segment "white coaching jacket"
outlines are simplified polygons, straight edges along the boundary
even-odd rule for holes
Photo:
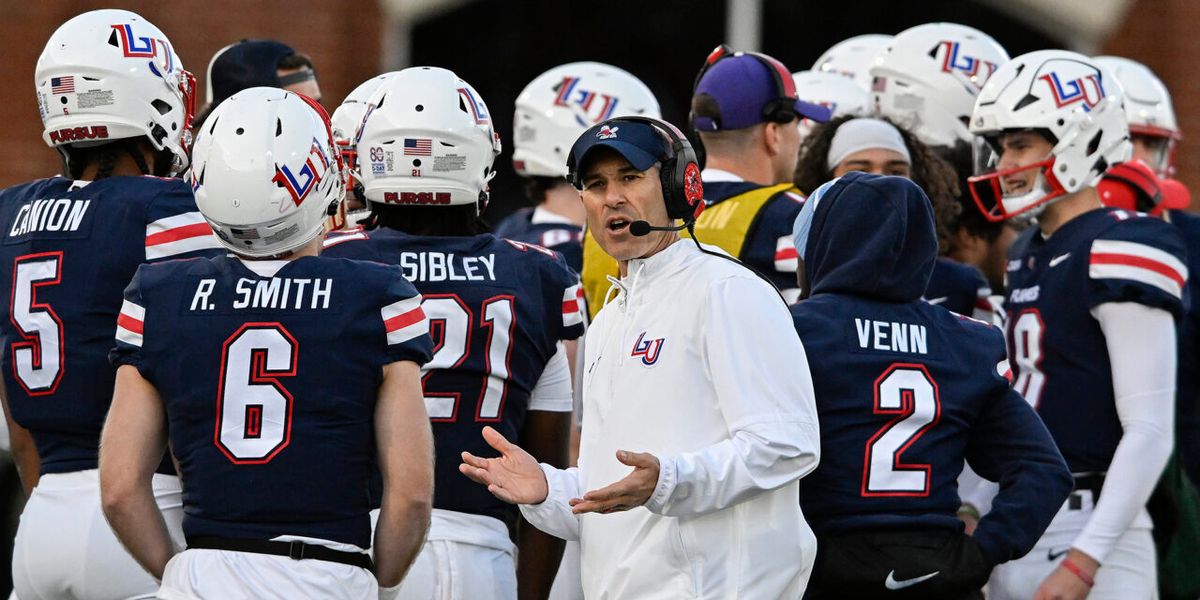
[[[521,506],[522,514],[535,526],[559,537],[580,540],[583,587],[588,599],[788,599],[802,596],[815,557],[816,541],[798,506],[798,480],[817,467],[820,446],[813,388],[805,354],[786,307],[773,289],[744,267],[700,252],[690,240],[681,240],[649,258],[629,261],[629,275],[613,285],[620,290],[589,328],[585,349],[582,439],[578,469],[558,470],[543,464],[551,495],[541,504]],[[616,460],[616,450],[653,453],[662,463],[657,488],[645,506],[620,513],[573,515],[567,501],[626,477],[632,470]]]

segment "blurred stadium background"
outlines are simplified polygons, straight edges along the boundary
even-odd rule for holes
[[[522,204],[521,188],[511,169],[511,122],[515,97],[529,80],[554,65],[577,60],[595,60],[623,67],[645,81],[658,96],[665,118],[683,125],[695,73],[709,51],[723,41],[738,49],[763,51],[778,58],[795,71],[808,69],[823,50],[842,39],[862,33],[894,33],[923,22],[952,21],[979,28],[993,36],[1014,56],[1031,50],[1060,47],[1091,54],[1117,54],[1142,62],[1156,72],[1171,90],[1184,137],[1178,153],[1179,178],[1192,189],[1200,189],[1200,138],[1187,135],[1200,121],[1200,83],[1192,74],[1200,58],[1200,38],[1193,29],[1200,21],[1200,2],[1187,0],[956,0],[821,2],[805,0],[662,0],[598,3],[547,0],[222,0],[192,1],[126,0],[121,7],[144,14],[170,36],[187,68],[197,75],[203,103],[206,67],[215,50],[246,37],[278,39],[313,57],[327,106],[331,111],[360,82],[377,73],[413,65],[435,65],[449,68],[474,85],[486,99],[505,144],[488,216],[493,222]],[[113,6],[111,1],[87,0],[22,1],[0,0],[0,34],[5,51],[0,73],[9,84],[0,89],[0,186],[57,173],[57,155],[38,140],[41,131],[32,86],[35,61],[47,38],[59,24],[82,11]]]
[[[309,55],[316,65],[326,107],[332,111],[358,83],[380,72],[418,64],[448,67],[475,86],[487,101],[505,144],[487,217],[494,222],[523,203],[521,187],[511,168],[511,122],[515,97],[530,79],[554,65],[577,60],[594,60],[618,65],[644,80],[658,96],[666,119],[684,125],[694,76],[709,50],[725,41],[740,50],[759,50],[779,58],[794,71],[808,69],[823,50],[843,39],[863,33],[895,33],[922,22],[947,21],[973,26],[990,34],[1014,56],[1040,48],[1066,48],[1089,54],[1116,54],[1147,64],[1169,86],[1184,137],[1178,152],[1179,178],[1192,189],[1200,189],[1200,118],[1200,82],[1193,73],[1200,60],[1200,2],[1187,0],[956,0],[818,2],[810,0],[651,0],[598,3],[555,0],[194,0],[188,1],[126,0],[118,6],[143,14],[168,34],[188,69],[197,75],[202,104],[208,62],[217,49],[245,37],[278,39]],[[33,89],[34,64],[49,35],[64,21],[86,10],[114,7],[111,0],[0,0],[0,38],[3,48],[0,77],[9,83],[0,88],[0,187],[58,173],[57,154],[43,144]],[[22,499],[10,461],[0,461],[0,537],[12,535]],[[9,569],[0,568],[0,598],[10,590]],[[8,564],[12,545],[0,544],[0,564]]]

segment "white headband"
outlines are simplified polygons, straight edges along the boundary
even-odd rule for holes
[[[911,164],[911,156],[898,129],[888,122],[873,118],[857,118],[845,122],[838,128],[831,141],[827,157],[827,169],[832,172],[845,158],[854,153],[869,149],[884,149],[894,151],[902,155],[905,161]]]

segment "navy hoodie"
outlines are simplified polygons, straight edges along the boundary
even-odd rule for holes
[[[991,325],[952,313],[921,300],[934,267],[937,247],[931,204],[921,189],[907,179],[854,172],[842,177],[824,192],[816,206],[803,257],[810,297],[791,308],[814,378],[822,441],[822,462],[803,482],[800,503],[817,536],[888,530],[961,530],[957,481],[965,459],[979,475],[1000,483],[1000,492],[973,536],[986,559],[993,565],[1022,556],[1036,543],[1072,488],[1073,479],[1042,421],[996,370],[1006,356],[1002,333]]]

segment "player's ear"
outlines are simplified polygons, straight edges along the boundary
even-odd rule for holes
[[[775,122],[768,122],[757,125],[762,128],[762,142],[768,154],[773,156],[781,152],[783,144],[780,128],[782,125]]]

